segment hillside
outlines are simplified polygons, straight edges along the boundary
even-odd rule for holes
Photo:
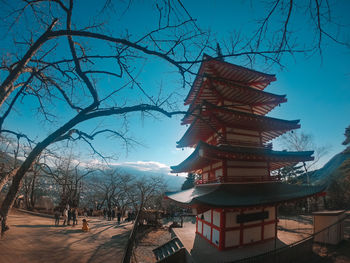
[[[350,151],[345,151],[336,155],[320,169],[310,173],[310,182],[313,184],[322,184],[327,183],[328,185],[327,189],[326,204],[328,209],[350,209]],[[305,175],[301,176],[301,181],[305,182],[306,180]]]
[[[326,163],[321,169],[314,171],[310,174],[310,179],[311,183],[316,184],[321,184],[326,182],[329,181],[329,183],[333,180],[337,178],[342,176],[347,169],[347,168],[350,163],[350,153],[346,153],[342,152],[337,154]]]

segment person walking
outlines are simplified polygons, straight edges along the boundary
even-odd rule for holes
[[[59,224],[60,216],[60,212],[58,208],[56,208],[54,214],[55,222],[55,226],[58,226]]]
[[[63,226],[67,225],[65,224],[68,223],[68,210],[66,207],[63,212],[63,217],[64,221],[63,222]]]

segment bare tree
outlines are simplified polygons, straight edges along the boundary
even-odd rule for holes
[[[303,169],[307,176],[307,183],[310,183],[308,172],[318,164],[320,160],[328,151],[328,147],[315,145],[313,138],[311,134],[307,134],[303,132],[293,131],[294,132],[289,132],[285,134],[280,137],[279,141],[282,146],[288,150],[297,151],[314,151],[314,160],[309,162],[301,162]]]
[[[27,96],[36,99],[36,108],[44,122],[50,124],[50,134],[36,141],[33,148],[17,171],[13,171],[13,180],[6,197],[0,208],[5,223],[10,209],[19,190],[23,178],[43,150],[60,141],[69,140],[86,142],[94,154],[104,157],[92,143],[96,137],[107,134],[120,139],[127,145],[131,142],[125,123],[128,117],[135,112],[147,116],[163,115],[168,117],[185,112],[178,111],[176,103],[176,92],[166,92],[161,88],[150,88],[143,85],[139,76],[144,64],[151,59],[170,67],[178,72],[184,86],[189,83],[194,74],[193,66],[201,61],[200,57],[204,50],[211,51],[215,50],[216,44],[211,41],[210,35],[199,28],[195,21],[180,1],[162,1],[154,3],[154,8],[159,14],[152,28],[145,32],[132,34],[125,28],[116,34],[113,25],[107,26],[105,13],[112,9],[113,1],[106,1],[101,12],[97,12],[91,23],[85,23],[74,17],[76,10],[74,0],[26,0],[17,2],[12,7],[12,1],[4,1],[9,8],[7,17],[3,19],[8,27],[8,34],[4,38],[9,41],[8,48],[1,55],[0,108],[1,106],[0,127],[1,134],[9,134],[19,137],[21,133],[5,129],[7,116],[12,115],[17,104]],[[294,1],[290,1],[279,48],[271,48],[265,45],[263,50],[261,44],[253,45],[253,40],[247,43],[236,38],[220,57],[246,57],[250,62],[257,56],[273,63],[279,63],[282,54],[288,54],[295,51],[288,41],[288,31],[290,18],[293,13]],[[112,116],[120,122],[120,126],[89,131],[83,130],[79,124],[103,117]],[[276,7],[272,9],[262,27],[263,35],[257,34],[259,42],[264,38],[265,26],[282,1],[276,1]],[[321,5],[316,5],[316,18],[321,18]],[[127,88],[133,91],[133,96],[122,95]],[[113,80],[111,86],[102,80],[106,78]],[[101,61],[109,61],[108,66],[103,67]],[[61,106],[68,113],[61,116]],[[323,31],[323,24],[319,22],[319,29]],[[22,32],[18,38],[17,32]]]
[[[99,210],[106,206],[110,209],[116,206],[120,207],[122,209],[127,205],[131,204],[131,200],[127,199],[127,195],[125,192],[125,185],[129,185],[133,181],[133,177],[130,175],[121,173],[117,170],[113,169],[101,169],[95,173],[93,178],[86,183],[89,187],[89,192],[85,195],[92,203],[97,204],[97,209]]]
[[[29,170],[28,170],[27,174],[24,178],[23,182],[22,191],[24,194],[24,200],[26,208],[32,211],[35,207],[38,195],[37,196],[37,191],[40,185],[40,181],[42,173],[42,169],[40,161],[41,157],[41,155],[40,155],[33,164],[31,169]]]
[[[21,138],[22,137],[18,136],[14,139],[8,136],[0,136],[1,143],[0,156],[1,154],[0,167],[0,193],[3,188],[8,182],[15,173],[22,162],[20,157],[24,157],[26,152],[26,145],[21,143]]]
[[[139,222],[141,218],[142,210],[146,207],[152,207],[155,205],[154,201],[159,200],[158,197],[163,195],[165,191],[166,187],[163,179],[159,177],[154,177],[148,178],[144,177],[144,178],[134,180],[133,184],[124,184],[124,190],[128,197],[134,205],[134,209],[138,212],[134,224],[134,226],[128,240],[124,253],[123,259],[123,263],[129,262],[132,254],[133,248],[138,230]]]
[[[91,174],[95,171],[94,169],[85,165],[83,167],[77,157],[73,153],[71,148],[68,154],[60,153],[60,156],[56,156],[56,158],[51,161],[52,165],[50,166],[46,165],[44,170],[46,174],[50,176],[60,188],[60,199],[59,206],[62,208],[68,204],[72,207],[78,207],[80,202],[82,189],[83,185],[83,181],[85,177]]]
[[[46,25],[46,30],[34,41],[35,37],[24,44],[23,56],[17,55],[12,57],[21,59],[9,62],[5,58],[1,69],[8,72],[7,77],[1,83],[0,105],[5,106],[4,101],[9,101],[8,106],[1,119],[1,125],[11,112],[13,107],[21,96],[33,96],[37,99],[39,111],[47,122],[51,122],[59,120],[50,106],[55,99],[65,103],[70,110],[70,114],[45,138],[38,142],[16,172],[6,197],[2,204],[0,209],[5,221],[9,210],[20,187],[23,177],[43,150],[54,143],[65,140],[77,141],[82,140],[90,146],[93,152],[103,157],[94,147],[91,142],[97,135],[108,134],[120,138],[127,144],[129,140],[124,131],[115,129],[103,129],[91,132],[82,131],[76,127],[79,123],[101,117],[112,116],[118,116],[122,121],[131,113],[139,112],[146,115],[152,112],[162,114],[169,117],[183,112],[173,111],[171,100],[171,96],[162,97],[161,93],[157,92],[158,96],[149,95],[137,78],[137,73],[133,67],[134,60],[144,60],[148,57],[155,57],[176,67],[182,76],[190,69],[183,64],[190,64],[187,57],[190,53],[186,46],[194,43],[198,37],[202,38],[203,34],[185,29],[193,22],[191,19],[183,21],[172,19],[173,14],[161,15],[158,26],[140,37],[131,40],[128,35],[122,38],[100,33],[96,25],[91,25],[90,30],[83,28],[76,30],[72,29],[73,0],[67,4],[62,1],[25,1],[23,6],[15,12],[19,17],[26,12],[33,12],[33,17],[45,25],[42,15],[53,22]],[[100,87],[98,82],[99,76],[107,76],[122,80],[116,83],[120,87],[112,88]],[[137,88],[142,95],[139,99],[133,100],[117,96],[125,88]],[[101,59],[110,59],[118,66],[115,72],[108,69],[102,70],[93,66]],[[68,45],[64,52],[65,57],[61,59],[54,55],[62,41],[61,37],[66,37]],[[94,41],[85,43],[84,39],[94,39],[100,41],[106,54],[97,51],[102,47],[93,47]],[[43,13],[42,9],[47,9],[48,13]],[[2,129],[1,133],[10,132]],[[164,7],[170,8],[167,2]],[[56,14],[60,19],[53,18]],[[181,57],[182,63],[176,57]],[[169,33],[173,38],[169,39]],[[62,27],[54,30],[57,26]]]

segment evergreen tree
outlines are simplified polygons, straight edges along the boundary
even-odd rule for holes
[[[287,181],[289,183],[295,183],[298,181],[298,177],[304,173],[304,171],[302,165],[290,165],[292,166],[287,166],[282,168],[278,170],[277,174],[283,181]]]
[[[346,149],[345,148],[344,153],[350,153],[350,125],[345,129],[345,133],[344,134],[346,138],[345,139],[343,143],[341,144],[345,145],[348,145]]]
[[[192,173],[188,173],[188,174],[185,181],[184,182],[181,188],[181,190],[186,190],[191,188],[194,187],[195,176],[196,175]]]

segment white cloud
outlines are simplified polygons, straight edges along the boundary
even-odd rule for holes
[[[178,175],[179,176],[187,176],[187,173],[180,173],[176,174],[169,172],[171,171],[170,166],[167,165],[156,161],[145,161],[123,162],[112,162],[108,165],[104,162],[98,159],[92,159],[86,162],[80,162],[80,166],[85,167],[94,167],[102,169],[105,167],[105,168],[113,166],[121,169],[125,168],[127,169],[128,168],[136,170],[142,172],[152,172],[162,174],[166,174],[174,176]]]
[[[160,173],[170,173],[170,168],[169,166],[159,162],[153,161],[137,161],[135,162],[125,162],[112,164],[112,165],[124,167],[128,167],[136,169],[140,171],[150,171]]]
[[[187,176],[187,173],[181,173],[175,174],[170,172],[171,170],[169,166],[165,164],[155,161],[137,161],[133,162],[127,162],[117,163],[111,164],[115,166],[130,168],[140,171],[146,172],[150,172],[166,174],[174,176],[176,175],[181,176]]]

